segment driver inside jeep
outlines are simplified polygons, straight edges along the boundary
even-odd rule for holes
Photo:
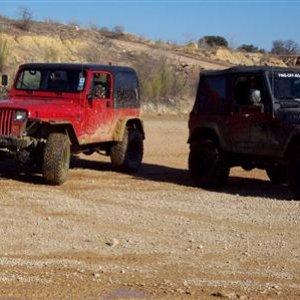
[[[93,82],[92,93],[96,98],[105,99],[109,98],[110,77],[108,74],[104,73],[97,73],[93,75]]]
[[[106,89],[102,83],[98,83],[94,85],[93,90],[93,94],[96,98],[105,99],[106,97]]]

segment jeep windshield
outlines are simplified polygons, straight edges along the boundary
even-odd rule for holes
[[[283,106],[292,104],[291,102],[298,106],[300,103],[300,72],[291,71],[278,71],[269,73],[269,78],[273,95]]]
[[[15,86],[16,90],[37,91],[43,91],[63,93],[76,93],[81,92],[84,88],[86,80],[86,73],[81,70],[76,70],[72,69],[68,70],[50,69],[23,69],[18,75]]]

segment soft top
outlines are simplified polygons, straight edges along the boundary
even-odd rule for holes
[[[105,71],[110,72],[114,74],[121,72],[125,72],[136,73],[134,69],[130,67],[124,66],[107,65],[99,64],[89,64],[83,63],[85,64],[75,63],[27,63],[22,65],[18,68],[23,69],[47,69],[74,70],[82,70]]]

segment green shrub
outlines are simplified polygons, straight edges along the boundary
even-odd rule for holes
[[[168,102],[171,99],[178,98],[188,93],[189,87],[188,81],[187,74],[181,71],[179,66],[169,63],[166,57],[162,56],[158,57],[154,59],[147,55],[141,54],[137,59],[135,66],[139,75],[142,94],[143,100],[158,103]]]
[[[228,47],[228,42],[224,37],[220,36],[204,36],[198,42],[200,47],[204,46],[213,47]]]

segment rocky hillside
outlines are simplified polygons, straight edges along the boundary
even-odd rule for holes
[[[144,94],[144,105],[146,109],[156,110],[163,107],[179,109],[188,109],[195,92],[195,87],[200,69],[217,69],[224,68],[234,65],[285,65],[282,61],[265,54],[257,54],[233,51],[223,48],[207,50],[199,49],[195,43],[182,46],[161,42],[156,42],[137,37],[128,33],[96,29],[84,29],[74,25],[68,25],[52,22],[39,22],[31,21],[26,28],[18,21],[0,17],[0,70],[13,76],[19,64],[27,62],[85,62],[106,64],[110,62],[114,64],[129,65],[135,67],[139,73]]]

